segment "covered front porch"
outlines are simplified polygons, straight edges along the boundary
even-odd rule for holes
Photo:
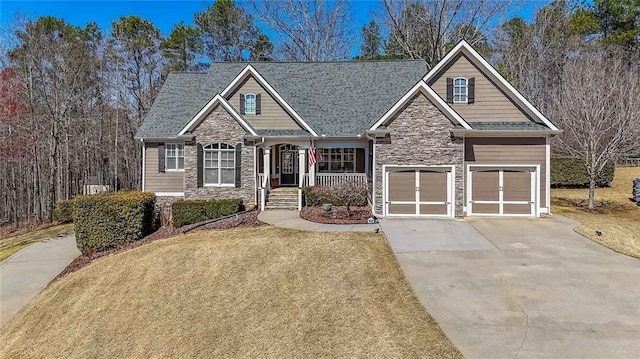
[[[365,140],[343,141],[338,140],[276,139],[256,144],[256,159],[255,164],[258,204],[262,210],[268,209],[269,193],[277,188],[278,194],[287,193],[291,196],[297,196],[297,209],[301,211],[303,203],[302,198],[303,188],[309,186],[337,186],[347,183],[368,186],[371,171],[369,158],[370,154],[369,143]],[[311,146],[315,149],[316,160],[312,165],[309,160]]]

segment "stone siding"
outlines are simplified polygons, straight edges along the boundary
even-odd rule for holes
[[[383,165],[455,165],[455,214],[460,217],[463,213],[463,159],[464,151],[463,142],[461,138],[452,139],[450,132],[454,127],[450,120],[420,92],[408,102],[399,114],[395,116],[387,126],[391,136],[391,144],[375,144],[375,150],[376,166],[375,171],[376,181],[375,196],[377,213],[382,213],[383,187]]]
[[[242,144],[246,130],[221,106],[217,106],[200,124],[193,132],[195,139],[195,143],[185,143],[185,199],[209,199],[242,198],[246,207],[253,207],[255,203],[254,152],[254,147],[242,145],[241,179],[239,187],[217,187],[209,186],[197,187],[197,144],[204,146],[213,143],[225,143],[233,145]]]
[[[172,210],[171,212],[172,204],[177,201],[185,198],[177,196],[156,196],[155,209],[156,213],[156,217],[159,221],[160,225],[164,226],[171,223],[171,218]]]

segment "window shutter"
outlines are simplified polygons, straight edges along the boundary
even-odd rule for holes
[[[255,112],[257,116],[258,115],[261,114],[261,94],[256,94],[255,100],[256,108]]]
[[[241,166],[242,158],[242,143],[237,143],[235,149],[235,187],[241,187],[241,172],[242,164]]]
[[[446,97],[447,103],[453,103],[453,79],[451,78],[446,78]]]
[[[469,78],[468,81],[468,104],[473,104],[475,101],[475,78]]]
[[[197,187],[203,187],[203,174],[204,170],[203,155],[203,149],[202,145],[198,143],[197,146],[197,166],[196,164],[197,170]]]
[[[163,174],[166,170],[165,157],[166,154],[165,149],[165,144],[163,143],[159,143],[157,148],[158,154],[158,172],[163,172]]]
[[[240,107],[240,114],[244,115],[245,113],[245,99],[244,94],[240,93],[239,95],[240,97],[240,101],[239,105]]]

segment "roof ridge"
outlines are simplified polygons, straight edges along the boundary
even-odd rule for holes
[[[251,64],[342,64],[365,63],[374,63],[397,62],[421,62],[426,63],[424,59],[377,59],[355,60],[352,59],[348,60],[340,60],[318,61],[213,61],[209,63],[210,65],[227,64],[231,65],[246,64],[246,65]]]

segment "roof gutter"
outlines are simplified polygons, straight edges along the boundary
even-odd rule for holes
[[[191,141],[195,138],[193,134],[185,134],[183,135],[172,136],[162,137],[139,137],[137,136],[133,138],[136,140],[140,140],[146,142],[151,142],[172,141],[170,140],[179,141]]]
[[[473,137],[532,137],[551,136],[561,134],[562,130],[502,130],[480,130],[454,129],[450,131],[454,136]]]

